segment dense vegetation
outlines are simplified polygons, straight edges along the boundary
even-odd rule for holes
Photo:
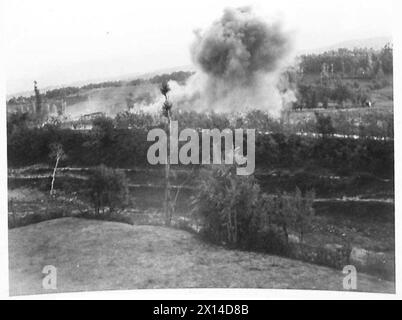
[[[300,68],[302,68],[304,73],[315,74],[323,72],[323,66],[328,66],[328,72],[340,73],[345,76],[361,78],[370,78],[380,73],[391,74],[393,73],[393,49],[391,45],[388,44],[379,51],[377,51],[370,49],[355,49],[351,50],[347,49],[339,49],[336,51],[331,51],[320,54],[310,54],[301,56]]]
[[[382,50],[377,51],[370,49],[353,49],[355,50],[342,49],[316,54],[302,55],[299,63],[297,74],[288,79],[296,84],[298,97],[298,101],[295,107],[300,109],[305,108],[315,108],[319,107],[328,108],[330,104],[341,107],[345,107],[346,102],[349,106],[362,107],[370,106],[373,91],[381,89],[392,85],[393,63],[393,47],[387,44]]]
[[[200,219],[203,227],[202,232],[209,240],[219,244],[224,243],[236,247],[280,253],[285,252],[290,233],[296,233],[301,240],[309,230],[314,213],[313,207],[314,193],[309,191],[303,196],[298,188],[294,194],[283,193],[272,195],[262,193],[259,186],[253,177],[236,176],[235,166],[216,166],[202,175],[197,194],[193,197],[194,211],[195,215]]]
[[[265,122],[259,117],[259,113],[247,115],[235,121],[222,114],[200,114],[198,118],[194,113],[187,114],[182,111],[177,117],[180,127],[201,128],[219,128],[219,129],[240,127],[257,128],[256,145],[256,162],[257,168],[315,168],[329,171],[339,174],[347,174],[351,172],[365,172],[380,176],[393,177],[393,141],[368,138],[357,139],[336,137],[329,132],[328,123],[321,120],[316,123],[316,130],[322,130],[321,136],[304,136],[296,134],[285,125],[276,120],[267,117]],[[81,166],[94,166],[102,163],[111,167],[119,167],[148,166],[146,154],[151,142],[147,142],[147,132],[154,127],[162,127],[166,125],[161,118],[151,116],[147,114],[130,114],[128,119],[95,118],[92,130],[84,131],[64,129],[58,124],[48,124],[43,127],[30,126],[27,114],[9,116],[8,127],[8,163],[10,167],[23,166],[39,163],[47,163],[49,159],[49,146],[56,142],[61,144],[67,156],[64,165]],[[266,130],[271,132],[266,134]]]

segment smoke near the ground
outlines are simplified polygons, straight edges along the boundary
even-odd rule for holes
[[[288,36],[282,29],[279,23],[270,23],[254,14],[251,8],[226,9],[220,19],[216,21],[206,30],[196,32],[196,38],[191,47],[191,53],[192,59],[198,70],[195,75],[190,78],[184,87],[171,82],[172,91],[171,98],[180,108],[190,108],[198,110],[209,110],[230,112],[251,109],[260,109],[268,111],[274,115],[278,115],[279,111],[292,95],[289,91],[284,95],[279,91],[277,86],[280,74],[290,53],[290,41]]]

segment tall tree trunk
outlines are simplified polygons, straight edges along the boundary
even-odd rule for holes
[[[61,157],[57,157],[56,160],[55,166],[53,171],[51,184],[50,195],[52,196],[54,193],[54,187],[55,177],[58,165],[60,158]]]
[[[164,204],[165,220],[165,224],[170,227],[171,221],[171,209],[170,188],[170,155],[169,157],[170,151],[170,139],[171,125],[170,112],[168,112],[168,125],[167,142],[166,140],[167,146],[165,172],[165,200]]]

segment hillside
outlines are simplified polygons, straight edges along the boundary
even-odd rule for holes
[[[303,50],[302,54],[320,53],[328,51],[337,50],[340,48],[343,48],[352,50],[356,48],[371,48],[375,50],[379,50],[384,47],[387,43],[392,43],[392,37],[386,36],[381,37],[376,37],[357,39],[349,40],[323,47],[316,48],[309,50]]]
[[[10,295],[18,295],[40,293],[49,293],[41,288],[43,275],[41,271],[45,265],[55,265],[58,274],[57,292],[117,289],[158,288],[198,288],[203,287],[226,288],[277,288],[341,290],[343,275],[341,271],[274,256],[226,249],[204,243],[191,234],[185,231],[154,226],[133,226],[111,222],[104,222],[71,218],[62,218],[15,229],[9,231]],[[394,286],[391,282],[381,281],[368,275],[358,274],[358,291],[394,292]]]

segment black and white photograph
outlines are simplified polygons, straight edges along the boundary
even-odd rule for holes
[[[397,292],[396,236],[394,127],[394,0],[347,0],[328,1],[260,0],[148,1],[2,0],[3,61],[5,80],[2,147],[4,196],[2,206],[4,257],[7,264],[6,295],[13,298],[112,291],[118,290],[163,292],[167,289],[262,289],[315,292],[334,292],[339,295],[375,293],[393,297]],[[232,312],[246,312],[233,306]]]

